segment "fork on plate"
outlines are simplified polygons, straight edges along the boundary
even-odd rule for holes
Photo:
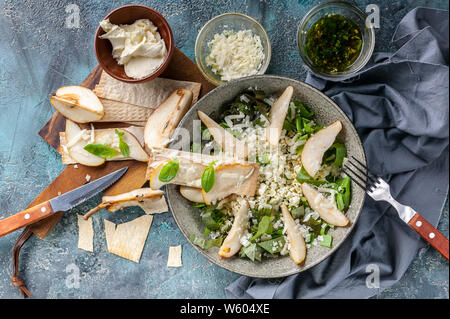
[[[449,258],[449,240],[443,235],[431,224],[411,207],[399,203],[391,196],[389,184],[382,179],[371,172],[364,164],[354,157],[352,157],[344,166],[344,171],[351,180],[360,187],[372,198],[377,201],[387,201],[396,209],[400,218],[411,227],[425,240],[448,260]]]

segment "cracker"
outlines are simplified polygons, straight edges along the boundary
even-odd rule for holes
[[[193,91],[193,104],[197,101],[200,93],[201,84],[195,82],[183,81],[161,78],[156,78],[147,82],[137,84],[133,84],[122,82],[111,77],[106,72],[102,72],[100,80],[93,91],[98,97],[154,109],[159,105],[175,90],[179,88],[183,88]]]
[[[167,267],[181,267],[182,265],[182,261],[181,257],[182,253],[182,246],[180,245],[176,246],[173,246],[169,247],[169,252],[167,264]]]
[[[145,122],[153,111],[153,108],[144,107],[118,101],[111,100],[100,98],[103,105],[105,114],[102,118],[97,121],[98,122]]]
[[[153,215],[144,215],[129,222],[117,225],[113,235],[108,234],[107,239],[110,238],[108,242],[108,248],[110,252],[117,255],[135,262],[139,263],[142,253],[150,228],[153,219]],[[110,233],[111,229],[109,229]]]
[[[78,236],[78,248],[88,251],[93,252],[93,237],[94,239],[93,224],[92,219],[86,220],[83,217],[83,215],[77,214],[78,222],[79,233]]]

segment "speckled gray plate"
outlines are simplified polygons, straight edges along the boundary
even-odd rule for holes
[[[302,82],[282,77],[270,75],[259,75],[245,78],[229,82],[215,89],[206,95],[191,108],[180,122],[180,126],[192,132],[192,121],[198,118],[195,110],[199,109],[208,114],[218,110],[225,103],[231,100],[244,89],[254,87],[264,90],[266,94],[278,97],[288,85],[294,86],[294,99],[301,101],[315,112],[318,125],[327,125],[339,119],[342,123],[344,128],[338,137],[339,142],[344,142],[348,151],[348,156],[354,156],[366,164],[365,153],[359,137],[352,123],[340,108],[328,97],[314,88]],[[264,259],[260,262],[252,262],[247,259],[242,259],[236,256],[228,259],[219,259],[217,246],[205,251],[194,245],[196,250],[214,263],[230,271],[252,277],[275,278],[295,274],[305,270],[319,263],[332,254],[342,243],[351,231],[358,218],[362,208],[365,196],[364,192],[352,183],[352,200],[347,215],[351,223],[349,227],[337,227],[329,233],[333,235],[333,248],[329,248],[318,246],[308,249],[306,259],[303,265],[296,265],[288,256],[277,258]],[[177,224],[189,242],[191,232],[202,237],[204,230],[204,226],[201,220],[198,208],[193,208],[190,202],[180,195],[178,185],[166,185],[166,193],[170,208]]]

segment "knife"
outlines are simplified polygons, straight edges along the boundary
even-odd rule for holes
[[[4,236],[16,230],[39,221],[57,212],[70,210],[72,208],[78,205],[107,188],[124,175],[128,168],[127,166],[98,179],[59,196],[32,207],[21,212],[6,218],[0,221],[0,237]]]

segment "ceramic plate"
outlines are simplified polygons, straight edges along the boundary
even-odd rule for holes
[[[265,91],[267,95],[278,97],[289,84],[294,87],[293,99],[298,100],[312,109],[315,113],[316,120],[319,125],[326,126],[339,119],[343,125],[343,129],[338,137],[338,141],[343,142],[348,150],[348,157],[354,156],[365,164],[366,160],[364,150],[359,137],[352,123],[341,109],[328,97],[316,89],[302,82],[287,78],[270,75],[260,75],[235,80],[218,87],[206,95],[191,108],[178,125],[192,132],[192,123],[194,119],[198,119],[196,110],[200,109],[207,114],[218,111],[223,104],[230,101],[243,90],[250,87],[256,87]],[[218,255],[219,248],[215,247],[205,250],[193,245],[196,250],[217,265],[233,272],[252,277],[273,278],[287,276],[301,272],[319,263],[336,251],[351,231],[357,220],[362,208],[365,196],[364,192],[353,183],[352,188],[352,198],[350,206],[346,214],[351,224],[347,227],[337,227],[329,232],[334,237],[332,249],[318,246],[307,249],[307,256],[303,265],[297,265],[290,259],[289,255],[282,257],[270,259],[265,258],[262,262],[253,262],[248,259],[242,259],[237,256],[227,259],[220,259]],[[191,233],[202,236],[205,228],[200,217],[200,210],[191,206],[191,202],[182,197],[179,191],[179,186],[173,185],[166,185],[166,191],[167,199],[175,220],[188,242]]]

